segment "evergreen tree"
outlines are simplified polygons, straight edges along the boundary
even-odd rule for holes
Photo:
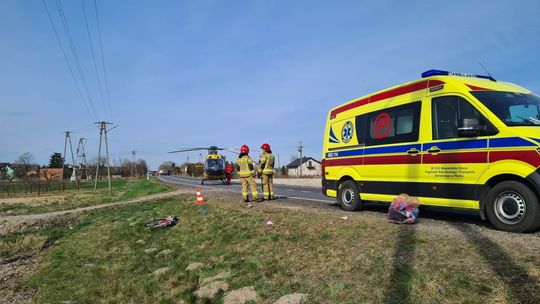
[[[49,163],[49,168],[62,168],[64,164],[64,160],[62,157],[61,153],[56,152],[51,155]]]

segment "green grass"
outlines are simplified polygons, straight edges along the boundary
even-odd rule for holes
[[[436,232],[422,231],[410,227],[387,224],[384,220],[365,220],[361,217],[342,222],[339,214],[307,213],[277,209],[242,209],[234,205],[208,200],[210,212],[204,216],[198,213],[192,196],[113,208],[94,212],[72,230],[61,229],[58,234],[61,238],[46,254],[47,265],[26,282],[25,287],[37,288],[34,303],[57,303],[63,301],[82,303],[99,301],[115,303],[198,303],[193,294],[199,280],[225,271],[230,289],[254,286],[263,303],[271,303],[283,295],[295,292],[310,293],[310,303],[513,303],[519,295],[512,293],[513,287],[501,274],[515,275],[516,265],[527,270],[529,282],[513,282],[521,287],[521,283],[538,284],[540,261],[530,257],[538,256],[534,248],[512,243],[499,243],[500,249],[510,253],[511,263],[503,260],[494,262],[508,265],[509,269],[494,269],[483,250],[490,250],[490,243]],[[157,230],[148,230],[143,225],[146,220],[172,214],[179,215],[178,226]],[[49,231],[22,234],[4,239],[8,243],[34,236],[48,237]],[[184,270],[192,262],[204,262],[208,267],[191,273]],[[156,276],[151,272],[163,267],[171,268],[164,275]],[[537,287],[529,289],[528,299],[540,296]],[[162,250],[171,250],[170,255],[159,255]],[[265,226],[267,220],[273,220],[274,226]],[[153,253],[144,252],[150,248],[156,248]],[[221,303],[221,294],[213,303]]]
[[[8,202],[3,202],[0,198],[0,215],[10,215],[42,213],[61,210],[65,210],[131,199],[147,195],[167,191],[172,187],[153,180],[138,179],[134,180],[122,179],[124,180],[113,180],[111,184],[112,188],[112,194],[109,193],[108,186],[108,181],[98,181],[98,191],[93,193],[94,184],[90,182],[81,183],[80,190],[67,190],[61,193],[57,193],[53,196],[28,196],[28,195],[10,198]]]

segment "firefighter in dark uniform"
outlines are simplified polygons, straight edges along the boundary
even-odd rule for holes
[[[273,155],[269,144],[265,143],[260,146],[263,151],[262,155],[260,156],[259,165],[259,176],[261,179],[263,191],[263,195],[264,199],[269,200],[274,199],[273,184],[273,179],[275,159],[274,155]]]
[[[242,197],[244,202],[248,203],[247,207],[251,207],[249,198],[248,185],[251,190],[253,200],[258,200],[258,194],[256,181],[254,180],[255,174],[253,163],[253,161],[249,155],[249,148],[247,145],[243,145],[240,149],[240,153],[238,158],[236,162],[237,170],[238,174],[239,174],[242,186]]]

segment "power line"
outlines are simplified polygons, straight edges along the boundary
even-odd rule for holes
[[[112,115],[111,105],[110,98],[110,94],[108,80],[106,69],[105,60],[104,55],[102,38],[99,20],[97,5],[97,1],[95,0],[94,0],[95,8],[96,19],[98,31],[100,45],[102,64],[105,82],[106,91],[108,104],[109,108],[109,113],[111,120],[113,120]]]
[[[74,43],[70,32],[68,23],[63,10],[62,4],[60,0],[56,0],[57,7],[60,15],[61,19],[72,53],[74,57],[77,69],[87,96],[89,101],[90,106],[96,117],[98,116],[93,104],[93,100],[89,91],[84,72],[82,69],[76,48]]]
[[[83,11],[86,27],[87,32],[90,44],[91,52],[94,66],[100,95],[103,107],[104,113],[108,112],[107,111],[105,104],[105,98],[104,100],[103,90],[101,86],[101,81],[99,75],[94,52],[93,43],[88,22],[86,11],[85,7],[84,0],[81,0],[81,3]]]
[[[89,114],[91,117],[93,113],[94,115],[94,119],[97,119],[97,116],[95,114],[95,110],[94,113],[91,112],[83,95],[79,84],[76,78],[66,53],[53,21],[47,6],[45,0],[42,0],[44,5],[45,10],[50,21],[56,38],[65,60],[73,80],[74,80],[76,87],[82,102],[86,110]]]

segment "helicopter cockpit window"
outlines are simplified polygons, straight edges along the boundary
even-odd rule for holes
[[[225,164],[224,160],[222,159],[207,159],[206,164],[205,162],[206,168],[206,170],[211,171],[217,171],[224,170]]]

